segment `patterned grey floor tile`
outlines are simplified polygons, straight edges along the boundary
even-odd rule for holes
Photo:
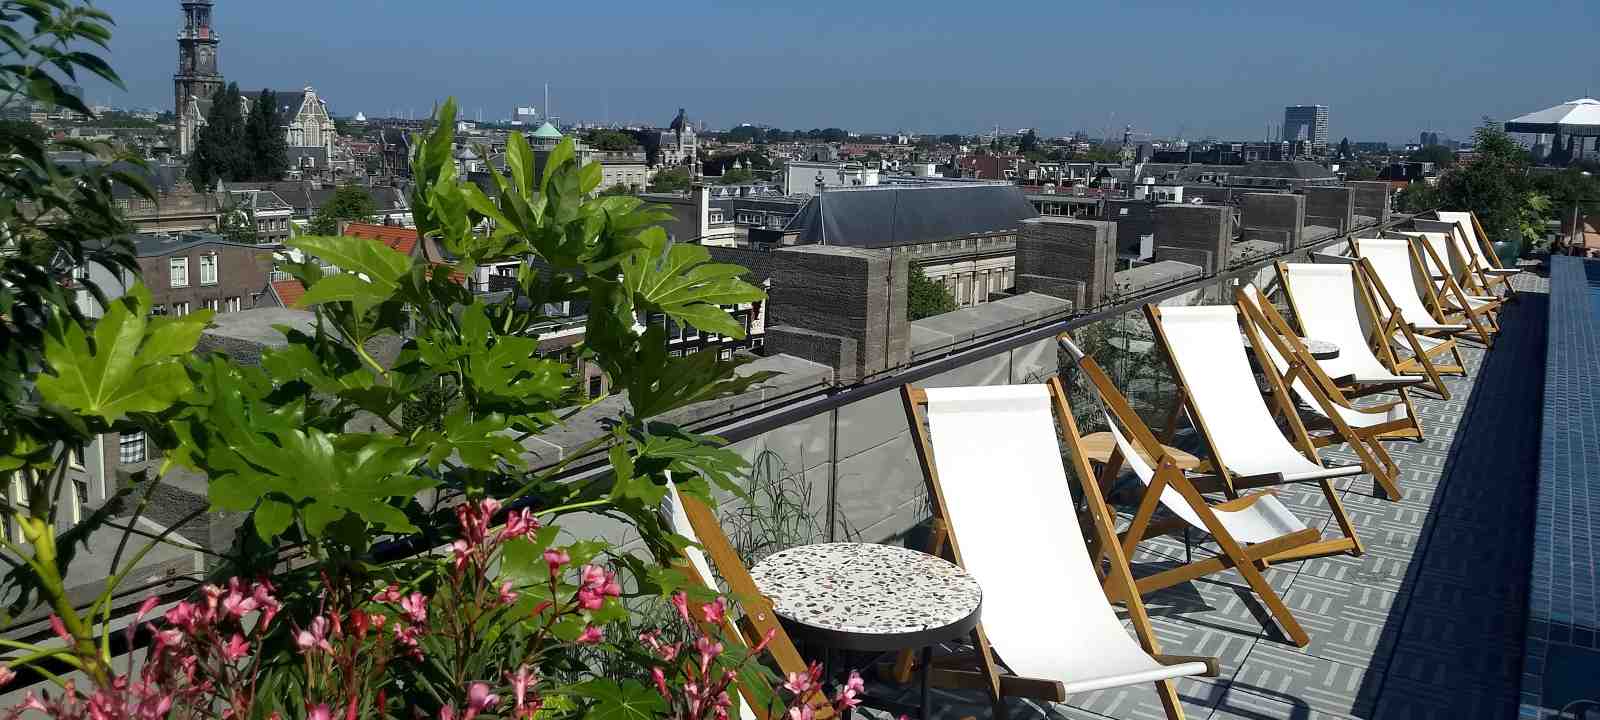
[[[1122,720],[1166,720],[1167,716],[1151,683],[1141,684],[1069,696],[1066,700],[1066,705]],[[1175,684],[1186,718],[1206,718],[1225,692],[1228,683],[1205,678],[1179,678]]]
[[[1326,713],[1315,710],[1297,698],[1289,697],[1274,698],[1266,695],[1231,688],[1223,696],[1210,716],[1211,720],[1341,720],[1349,716]]]
[[[1366,681],[1366,667],[1349,665],[1307,655],[1269,643],[1257,643],[1229,688],[1238,691],[1249,692],[1323,712],[1340,715],[1359,715],[1370,712],[1376,701],[1377,685]]]
[[[1515,695],[1520,681],[1522,656],[1499,646],[1440,646],[1403,640],[1393,655],[1386,676],[1389,681],[1397,679],[1436,686],[1468,689],[1493,690],[1505,695]]]
[[[1241,576],[1233,569],[1151,593],[1145,597],[1148,612],[1153,615],[1191,624],[1201,629],[1253,634],[1270,625],[1276,630],[1270,615]],[[1280,594],[1286,590],[1293,578],[1293,571],[1274,566],[1263,573],[1269,584]]]
[[[1391,591],[1375,587],[1319,578],[1302,576],[1297,578],[1283,598],[1310,637],[1310,645],[1300,648],[1284,643],[1279,645],[1284,649],[1350,665],[1366,666],[1379,671],[1386,665],[1399,637],[1398,606],[1405,602],[1405,597]]]

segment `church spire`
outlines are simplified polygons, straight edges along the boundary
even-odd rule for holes
[[[175,97],[174,113],[177,119],[179,154],[185,155],[192,151],[199,127],[203,122],[204,114],[201,110],[224,83],[218,67],[218,51],[219,39],[212,26],[213,0],[182,0],[183,26],[178,35],[178,69],[174,77]]]

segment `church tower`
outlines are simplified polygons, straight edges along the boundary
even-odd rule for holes
[[[218,70],[218,49],[219,39],[212,28],[213,0],[183,0],[184,26],[178,37],[179,55],[178,70],[174,77],[175,91],[175,114],[177,122],[178,150],[180,155],[187,155],[194,150],[196,139],[212,97],[223,84],[223,78]]]

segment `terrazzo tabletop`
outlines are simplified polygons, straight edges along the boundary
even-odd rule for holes
[[[775,612],[786,620],[830,632],[863,635],[905,635],[974,622],[983,597],[977,581],[958,566],[934,556],[901,547],[866,543],[824,543],[793,548],[770,555],[750,570],[754,581],[773,602]]]

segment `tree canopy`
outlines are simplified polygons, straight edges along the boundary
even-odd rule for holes
[[[626,151],[634,149],[638,144],[633,136],[627,132],[605,129],[591,131],[584,141],[591,147],[599,150],[614,151]]]
[[[1429,145],[1412,152],[1407,159],[1416,162],[1430,162],[1443,167],[1448,167],[1455,164],[1456,156],[1454,151],[1447,147],[1440,145]]]
[[[339,231],[339,222],[344,221],[368,220],[378,212],[376,206],[366,189],[357,185],[345,185],[339,187],[327,203],[320,207],[311,221],[308,229],[314,235],[336,235]]]
[[[692,181],[687,170],[682,168],[666,168],[656,174],[649,184],[649,191],[660,193],[676,192],[689,189]]]
[[[733,185],[746,184],[754,181],[756,176],[748,169],[734,167],[729,169],[722,174],[718,180],[719,184],[724,185]]]
[[[275,93],[264,89],[251,104],[248,118],[243,111],[244,100],[236,84],[230,83],[215,94],[190,159],[189,178],[197,191],[207,191],[214,188],[219,181],[274,181],[282,179],[288,169],[287,142],[282,132]]]
[[[912,264],[909,275],[907,308],[909,320],[913,321],[950,312],[956,310],[959,306],[955,299],[943,285],[927,278],[920,266]]]
[[[194,150],[190,156],[189,177],[195,189],[204,192],[215,188],[218,181],[224,180],[231,181],[243,179],[249,175],[251,165],[245,150],[245,136],[241,97],[237,84],[230,83],[220,88],[213,95],[205,126],[200,129]]]
[[[281,128],[282,123],[276,94],[270,90],[263,90],[258,96],[247,119],[244,134],[245,150],[249,167],[249,181],[280,181],[288,171],[287,140]]]

